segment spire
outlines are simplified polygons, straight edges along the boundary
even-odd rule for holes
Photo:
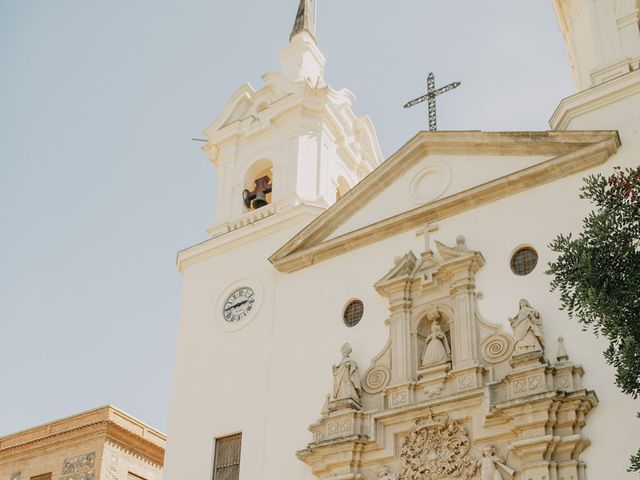
[[[287,78],[294,81],[305,81],[316,88],[325,86],[323,79],[325,63],[325,58],[318,47],[315,28],[315,0],[300,0],[300,1],[289,44],[282,50],[280,58],[283,69],[283,75]]]
[[[315,0],[300,0],[298,9],[292,32],[291,31],[290,40],[296,35],[303,31],[307,31],[312,36],[315,41],[317,41],[316,33],[315,12]]]

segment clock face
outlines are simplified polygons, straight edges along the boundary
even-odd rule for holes
[[[228,296],[223,306],[222,314],[225,322],[232,324],[240,322],[246,318],[253,309],[256,300],[254,290],[249,287],[243,287],[237,289]]]

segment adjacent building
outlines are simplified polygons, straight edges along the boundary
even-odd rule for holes
[[[105,406],[0,438],[0,480],[161,480],[162,476],[166,436],[158,431],[112,406]]]

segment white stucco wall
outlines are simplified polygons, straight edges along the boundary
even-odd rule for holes
[[[387,341],[387,304],[372,287],[393,265],[393,259],[410,251],[420,253],[424,243],[412,230],[291,274],[277,272],[265,258],[298,230],[292,228],[185,268],[183,306],[166,465],[166,479],[210,477],[214,437],[243,431],[241,479],[312,478],[306,466],[295,458],[295,451],[304,448],[311,439],[306,427],[318,418],[325,396],[331,389],[331,365],[339,361],[339,347],[346,341],[351,343],[362,373]],[[584,387],[595,390],[601,403],[588,417],[586,435],[593,443],[582,456],[587,462],[588,479],[633,477],[625,471],[640,436],[640,425],[635,418],[640,403],[621,394],[614,385],[614,370],[605,364],[601,353],[605,345],[559,310],[557,295],[549,293],[549,278],[543,273],[552,255],[547,246],[557,233],[578,230],[590,206],[576,197],[583,173],[548,184],[439,222],[434,238],[452,246],[457,235],[465,234],[469,248],[481,251],[488,264],[477,274],[477,287],[484,295],[479,306],[484,317],[509,329],[507,318],[516,314],[518,298],[525,297],[543,314],[548,357],[554,356],[557,336],[563,335],[572,360],[585,366]],[[264,299],[258,317],[244,329],[233,333],[221,333],[214,316],[217,297],[230,283],[245,276],[259,280],[264,286]],[[526,277],[516,277],[509,268],[510,253],[522,243],[534,246],[541,257],[537,269]],[[362,322],[354,328],[345,328],[341,318],[342,308],[350,298],[360,298],[366,307]],[[614,165],[637,165],[637,150],[625,145],[600,170],[609,173]],[[395,197],[382,195],[381,199],[392,203]]]
[[[340,358],[339,347],[348,341],[362,373],[387,342],[387,303],[372,286],[392,268],[394,259],[412,250],[419,255],[425,243],[414,229],[290,274],[277,272],[266,259],[305,225],[288,223],[265,236],[251,238],[252,229],[261,229],[260,224],[246,226],[231,234],[248,233],[237,243],[211,257],[204,256],[183,266],[184,287],[165,467],[166,480],[211,479],[214,438],[239,432],[243,434],[240,479],[313,479],[307,466],[294,456],[312,440],[306,427],[316,420],[332,383],[331,368]],[[543,274],[552,255],[547,246],[557,234],[578,231],[590,205],[577,197],[584,176],[594,171],[585,171],[440,221],[432,237],[452,246],[459,234],[465,235],[469,248],[482,252],[487,264],[477,273],[477,289],[484,294],[478,308],[486,319],[509,328],[507,318],[516,314],[518,299],[525,297],[543,315],[548,358],[554,357],[558,336],[563,335],[571,359],[585,368],[584,387],[596,391],[601,404],[588,414],[585,433],[592,443],[581,457],[587,462],[587,479],[634,479],[626,470],[630,455],[639,447],[640,423],[636,418],[640,403],[620,393],[614,383],[614,370],[603,361],[605,342],[582,330],[559,309],[558,295],[549,292],[549,277]],[[314,130],[324,140],[302,137],[292,143],[290,130],[267,131],[221,152],[221,186],[218,201],[218,222],[240,215],[237,196],[246,158],[265,156],[260,151],[282,152],[281,160],[273,153],[275,184],[286,184],[290,194],[304,196],[330,191],[331,182],[347,168],[327,130]],[[555,128],[619,130],[623,147],[599,171],[610,174],[614,166],[636,166],[640,161],[640,94],[630,88],[627,94],[601,102],[580,98],[569,104],[570,112]],[[458,158],[444,157],[424,161],[445,164],[451,176],[444,196],[542,160],[529,158],[492,158],[471,156]],[[220,297],[230,284],[246,278],[263,285],[259,315],[244,328],[230,333],[221,329],[216,310]],[[417,206],[405,197],[412,178],[424,163],[392,185],[336,232],[335,236]],[[587,83],[591,69],[602,66],[589,28],[594,28],[588,12],[578,12],[565,32],[581,80]],[[539,253],[539,265],[529,276],[516,277],[508,264],[513,251],[522,244],[532,245]],[[356,327],[348,329],[340,318],[344,305],[352,298],[360,298],[366,307],[363,319]],[[581,2],[560,1],[574,9]]]

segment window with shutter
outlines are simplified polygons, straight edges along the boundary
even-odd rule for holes
[[[213,480],[239,480],[240,461],[241,453],[241,434],[238,434],[216,439],[215,448],[213,476]]]
[[[31,480],[51,480],[52,476],[52,475],[51,471],[50,473],[43,474],[31,477]]]
[[[137,475],[131,472],[128,472],[128,475],[127,480],[146,480],[144,477]]]

